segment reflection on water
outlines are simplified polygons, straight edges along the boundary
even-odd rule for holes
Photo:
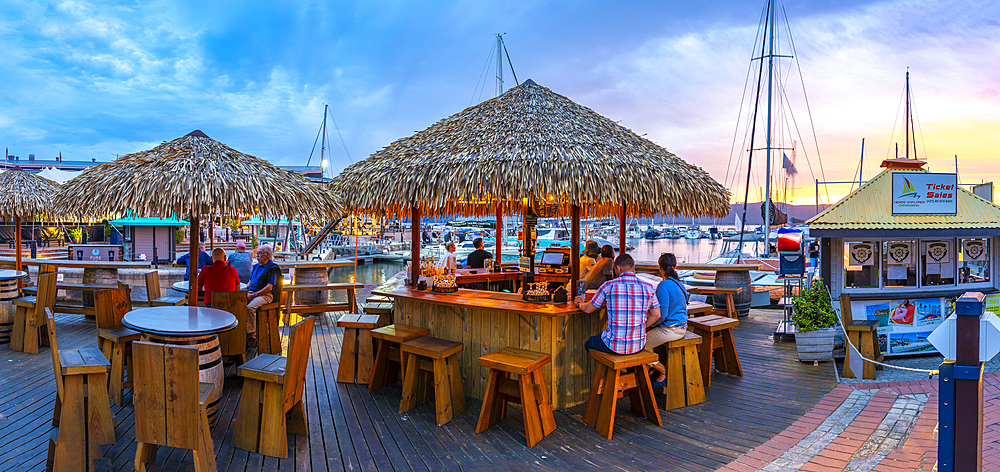
[[[718,256],[723,244],[722,240],[699,239],[695,240],[681,239],[660,239],[656,240],[632,239],[627,242],[636,248],[629,252],[636,261],[643,261],[656,262],[662,253],[672,253],[676,256],[679,263],[700,263],[705,262],[714,257]]]
[[[357,276],[355,280],[355,269],[351,267],[337,267],[331,268],[329,277],[330,283],[361,283],[367,286],[357,292],[357,298],[363,302],[372,289],[380,285],[403,269],[405,265],[401,262],[386,262],[378,261],[373,263],[357,265]],[[346,300],[346,293],[342,290],[329,291],[331,301],[338,302]]]

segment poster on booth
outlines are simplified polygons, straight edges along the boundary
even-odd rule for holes
[[[937,352],[926,337],[954,311],[954,306],[950,299],[935,297],[933,298],[909,298],[870,300],[851,300],[852,314],[855,320],[876,320],[880,323],[877,329],[879,349],[886,356],[896,356]],[[996,302],[996,308],[1000,311],[1000,296]]]

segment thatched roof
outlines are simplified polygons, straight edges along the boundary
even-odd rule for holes
[[[185,136],[162,144],[150,150],[126,155],[114,161],[90,168],[64,184],[55,202],[67,215],[79,217],[120,217],[130,210],[140,215],[186,215],[194,208],[202,215],[226,215],[239,217],[262,215],[268,218],[283,216],[322,216],[341,217],[344,209],[323,186],[311,182],[300,173],[275,166],[262,159],[242,153],[212,139],[198,130]]]
[[[31,219],[54,215],[53,199],[59,189],[59,184],[51,180],[35,175],[17,167],[0,173],[0,220],[13,222],[15,215],[24,219]]]
[[[728,191],[702,169],[688,163],[659,146],[591,110],[529,80],[498,97],[466,109],[408,137],[400,139],[343,171],[334,181],[349,211],[408,218],[412,201],[417,203],[425,216],[494,216],[498,199],[507,213],[520,212],[523,198],[550,201],[558,205],[558,213],[567,214],[569,204],[580,205],[587,216],[615,216],[624,202],[630,217],[659,215],[726,216],[730,210]]]

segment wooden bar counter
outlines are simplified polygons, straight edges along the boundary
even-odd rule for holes
[[[402,285],[394,288],[387,284],[371,293],[394,298],[395,319],[397,323],[430,329],[431,336],[463,343],[464,348],[459,355],[465,394],[478,399],[484,398],[488,369],[478,366],[478,358],[507,346],[550,354],[553,360],[543,368],[546,385],[551,395],[554,409],[562,409],[585,402],[589,393],[595,367],[583,347],[589,337],[602,331],[605,321],[603,310],[587,315],[571,303],[558,305],[523,302],[519,294],[462,289],[454,293],[443,294]]]

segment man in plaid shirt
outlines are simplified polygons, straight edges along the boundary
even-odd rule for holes
[[[589,314],[607,304],[608,327],[599,335],[592,336],[585,344],[585,348],[615,354],[630,354],[638,352],[644,348],[646,339],[646,328],[659,320],[659,304],[653,287],[636,276],[634,272],[634,259],[627,254],[621,254],[614,261],[615,270],[619,277],[603,283],[590,302],[585,302],[582,296],[576,297],[576,305]]]

